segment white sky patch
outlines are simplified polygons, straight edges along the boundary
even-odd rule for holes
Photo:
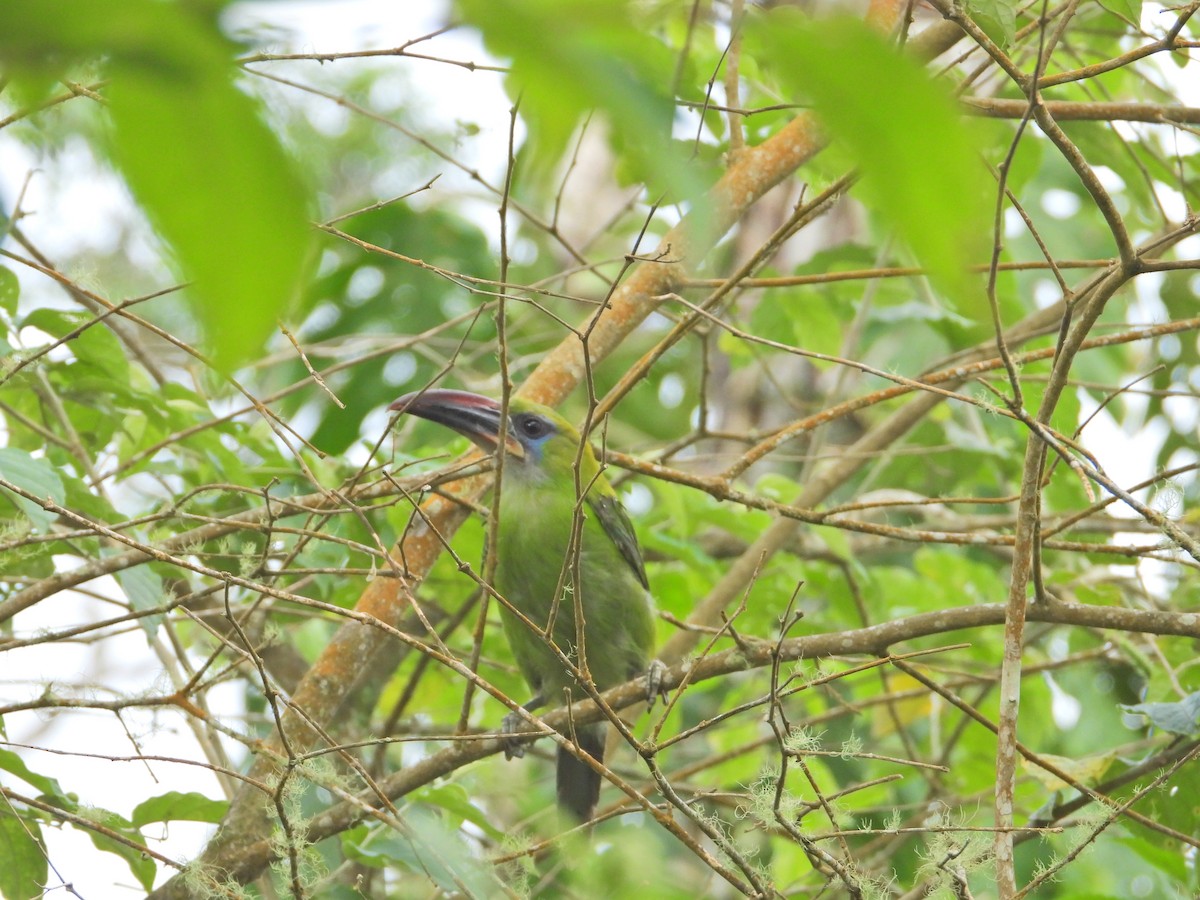
[[[1010,239],[1015,238],[1026,232],[1027,228],[1018,211],[1010,206],[1006,206],[1003,211],[1003,218],[1004,236]]]
[[[1039,203],[1045,212],[1054,218],[1062,220],[1068,219],[1078,214],[1081,208],[1081,199],[1071,191],[1055,188],[1051,188],[1044,192]]]
[[[332,138],[338,137],[345,133],[350,123],[350,112],[344,107],[332,104],[317,104],[313,103],[306,110],[307,120],[314,130],[324,136]]]
[[[1106,474],[1122,487],[1127,489],[1152,477],[1155,472],[1155,449],[1161,446],[1169,432],[1169,425],[1159,417],[1142,423],[1135,431],[1128,431],[1130,421],[1136,423],[1140,418],[1136,408],[1144,404],[1144,399],[1135,395],[1123,395],[1119,402],[1127,402],[1129,414],[1125,428],[1118,424],[1106,408],[1095,415],[1084,430],[1081,439],[1084,446],[1095,455]],[[1096,410],[1098,401],[1085,391],[1080,390],[1081,422]],[[1139,515],[1119,501],[1109,508],[1110,513],[1120,518]],[[1144,502],[1147,498],[1145,490],[1135,492],[1136,497]]]
[[[1111,193],[1120,191],[1125,188],[1125,182],[1115,171],[1106,166],[1097,165],[1092,167],[1092,171],[1103,188]]]
[[[1200,406],[1198,406],[1194,397],[1172,396],[1163,399],[1163,413],[1170,419],[1173,427],[1178,433],[1187,433],[1195,430],[1200,423]]]
[[[243,28],[253,32],[278,35],[279,45],[275,52],[325,53],[349,49],[383,49],[400,45],[417,36],[431,32],[445,25],[449,5],[439,0],[397,3],[374,0],[292,0],[286,4],[264,0],[234,3],[224,14],[223,23],[232,34]]]
[[[1161,298],[1161,290],[1165,280],[1165,273],[1158,272],[1142,273],[1133,281],[1134,301],[1128,307],[1126,321],[1133,325],[1138,325],[1169,320],[1166,307]]]
[[[683,379],[677,373],[667,373],[660,381],[658,393],[658,400],[665,409],[676,409],[684,400],[686,392]]]
[[[1182,221],[1189,213],[1188,204],[1183,194],[1174,188],[1161,182],[1155,182],[1155,194],[1169,217],[1176,221]]]
[[[1039,309],[1045,309],[1062,300],[1063,293],[1057,282],[1049,278],[1041,278],[1034,283],[1033,292],[1033,298]]]
[[[390,385],[400,387],[408,384],[411,379],[415,376],[418,366],[416,358],[411,352],[403,351],[391,355],[384,364],[382,375],[384,382]]]
[[[1078,722],[1082,713],[1082,706],[1079,700],[1064,690],[1055,680],[1049,672],[1044,672],[1043,676],[1052,696],[1051,713],[1056,725],[1063,730],[1073,728]]]
[[[627,511],[634,516],[640,516],[648,514],[653,507],[654,503],[653,493],[645,486],[636,482],[631,482],[625,486],[621,496],[622,503]]]
[[[345,291],[346,297],[353,302],[359,303],[367,300],[377,295],[383,288],[385,281],[384,273],[377,266],[363,266],[356,269],[350,278]]]

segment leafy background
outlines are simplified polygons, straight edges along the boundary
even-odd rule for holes
[[[551,892],[574,896],[965,896],[1192,896],[1196,890],[1196,613],[1197,167],[1194,4],[1076,3],[1049,11],[997,3],[872,6],[834,16],[720,4],[471,1],[371,33],[352,27],[367,5],[324,4],[337,43],[290,28],[287,5],[132,2],[53,18],[30,3],[0,7],[0,158],[2,165],[0,456],[0,894],[16,899],[69,883],[83,896],[490,896]],[[389,423],[385,406],[402,392],[434,383],[496,394],[511,387],[593,420],[646,552],[674,699],[636,722],[643,755],[618,747],[591,844],[555,820],[546,741],[522,763],[505,763],[488,735],[525,691],[478,584],[485,525],[446,498],[486,511],[486,475],[461,480],[463,442],[424,422]]]

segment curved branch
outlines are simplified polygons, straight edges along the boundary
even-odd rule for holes
[[[775,663],[828,657],[873,654],[887,657],[887,649],[903,642],[969,629],[1004,625],[1006,605],[997,603],[925,613],[849,631],[791,638],[780,642],[742,638],[740,646],[701,659],[684,661],[668,668],[662,684],[669,690],[738,672],[771,667]],[[1200,614],[1095,606],[1076,602],[1033,605],[1027,616],[1033,622],[1200,639]],[[471,735],[377,782],[376,788],[392,802],[469,764],[504,751],[499,739]],[[307,822],[306,835],[314,842],[346,831],[364,819],[380,799],[373,788],[324,811]],[[248,842],[226,858],[228,875],[244,883],[258,876],[276,857],[277,843],[260,838]],[[606,713],[590,700],[533,719],[547,733],[581,726],[606,719]],[[599,695],[612,710],[626,709],[646,700],[644,679],[638,678]]]

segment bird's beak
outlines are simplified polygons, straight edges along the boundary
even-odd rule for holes
[[[463,391],[434,389],[404,395],[388,406],[389,410],[414,415],[444,425],[467,437],[487,452],[495,452],[502,434],[504,437],[506,454],[523,459],[526,453],[507,422],[501,423],[501,404],[490,398]]]

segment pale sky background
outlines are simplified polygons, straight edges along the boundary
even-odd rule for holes
[[[199,791],[215,798],[221,795],[214,778],[203,767],[140,760],[139,755],[202,760],[182,715],[133,710],[124,716],[128,736],[112,714],[11,715],[6,722],[10,742],[45,748],[25,754],[33,770],[54,775],[85,802],[127,815],[139,801],[167,790]],[[54,166],[38,160],[28,148],[0,131],[0,195],[10,208],[31,169],[42,168],[32,179],[23,206],[34,213],[21,225],[51,258],[69,258],[80,246],[111,239],[113,222],[129,218],[129,199],[120,180],[90,162],[82,151],[67,152]],[[293,0],[289,2],[245,2],[231,10],[231,23],[271,22],[281,39],[267,50],[281,52],[328,52],[394,47],[443,25],[448,4],[435,0]],[[65,693],[79,693],[78,685],[95,685],[88,693],[107,700],[112,689],[131,694],[169,692],[171,681],[141,628],[133,627],[124,637],[108,639],[95,646],[62,644],[0,654],[0,703],[40,695],[46,683],[61,682]],[[468,120],[495,134],[494,142],[476,141],[475,146],[501,147],[506,143],[508,104],[497,75],[438,64],[380,59],[381,68],[403,64],[419,97],[448,121]],[[142,895],[126,866],[113,855],[97,851],[82,831],[43,829],[58,876],[88,900]],[[1152,454],[1129,452],[1134,435],[1123,434],[1105,413],[1089,427],[1088,443],[1118,482],[1130,484],[1150,475]],[[20,614],[15,622],[22,633],[111,614],[111,608],[81,595],[61,594]],[[212,828],[176,822],[158,834],[164,839],[155,848],[181,862],[195,855]],[[485,62],[485,54],[469,33],[455,32],[428,44],[428,53]],[[22,279],[24,296],[62,305],[61,291],[13,266]],[[311,98],[313,127],[335,127],[338,110],[319,98]],[[230,715],[240,711],[241,689],[232,685],[209,697],[223,699]],[[497,174],[505,161],[502,150],[489,159],[470,160]],[[1185,103],[1200,105],[1200,81],[1181,90]],[[1145,308],[1131,313],[1144,321],[1155,318],[1154,300],[1145,299]],[[111,579],[90,585],[103,594],[120,595]],[[154,265],[155,252],[147,245],[144,259],[131,258],[132,265]],[[1194,255],[1200,238],[1194,238],[1179,252]],[[104,759],[79,756],[81,745]],[[51,758],[52,749],[72,755]],[[1139,438],[1155,441],[1153,432]]]

